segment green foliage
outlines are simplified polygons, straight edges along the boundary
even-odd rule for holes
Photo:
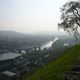
[[[58,24],[59,28],[65,29],[64,30],[69,32],[70,33],[74,34],[74,37],[78,38],[76,37],[79,35],[80,21],[80,12],[79,14],[80,10],[80,1],[79,0],[77,1],[70,1],[64,4],[61,9],[61,22]]]
[[[66,51],[65,52],[64,54],[60,56],[56,59],[48,64],[43,66],[43,68],[41,68],[38,70],[32,75],[28,77],[27,78],[26,74],[22,80],[64,80],[64,77],[66,73],[71,67],[73,64],[74,62],[75,64],[75,62],[80,55],[80,45],[77,45],[71,48]]]

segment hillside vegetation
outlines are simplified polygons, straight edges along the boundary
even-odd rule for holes
[[[45,65],[41,68],[37,70],[36,71],[33,75],[29,76],[29,77],[25,75],[23,79],[21,80],[64,80],[64,76],[65,76],[67,71],[70,69],[73,64],[74,63],[75,63],[77,59],[80,55],[80,45],[76,45],[66,51],[63,53],[65,54],[63,54],[53,61],[49,63],[46,65]]]

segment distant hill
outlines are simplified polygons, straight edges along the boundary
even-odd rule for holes
[[[64,52],[64,54],[63,54],[53,61],[51,62],[46,65],[45,65],[41,68],[37,70],[34,74],[29,76],[29,77],[25,75],[24,75],[22,80],[66,80],[64,78],[67,72],[68,70],[69,72],[69,70],[73,64],[73,62],[74,64],[79,56],[80,58],[80,45],[75,45],[75,46],[71,48]]]
[[[41,44],[45,42],[54,38],[54,36],[47,35],[43,35],[31,34],[26,34],[18,32],[12,31],[0,31],[0,48],[17,48],[30,47],[28,46],[32,47],[30,46],[36,46]]]
[[[9,39],[9,37],[13,38],[24,37],[31,36],[31,35],[18,32],[14,31],[0,31],[0,37],[8,37]]]
[[[62,38],[60,39],[66,43],[73,43],[75,40],[73,36],[70,36],[66,34],[63,34],[55,32],[45,32],[39,33],[41,32],[30,34],[26,34],[18,32],[12,31],[0,31],[0,49],[5,48],[13,48],[11,49],[18,48],[25,48],[29,47],[42,45],[44,43],[51,40],[55,40],[53,39],[57,37]],[[79,41],[80,43],[80,40]]]

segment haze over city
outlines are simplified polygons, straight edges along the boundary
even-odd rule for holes
[[[28,33],[42,31],[57,31],[57,27],[58,29],[57,25],[60,20],[60,7],[67,1],[69,0],[0,0],[0,30],[8,30],[21,32]]]
[[[80,80],[80,0],[0,0],[0,80]]]

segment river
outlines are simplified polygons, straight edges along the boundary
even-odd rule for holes
[[[4,60],[13,59],[19,56],[21,56],[21,54],[9,52],[8,53],[0,54],[0,61]]]
[[[19,56],[21,56],[21,54],[17,53],[7,52],[9,53],[0,54],[0,61],[4,60],[13,59]],[[46,43],[41,46],[41,50],[43,50],[45,48],[50,48],[52,45],[53,43],[54,45],[55,41],[56,41],[60,38],[55,38],[55,39]]]
[[[54,42],[56,41],[60,38],[55,38],[55,39],[50,41],[45,44],[44,43],[41,47],[41,51],[42,50],[45,48],[49,48],[53,45],[52,44],[56,43]]]

